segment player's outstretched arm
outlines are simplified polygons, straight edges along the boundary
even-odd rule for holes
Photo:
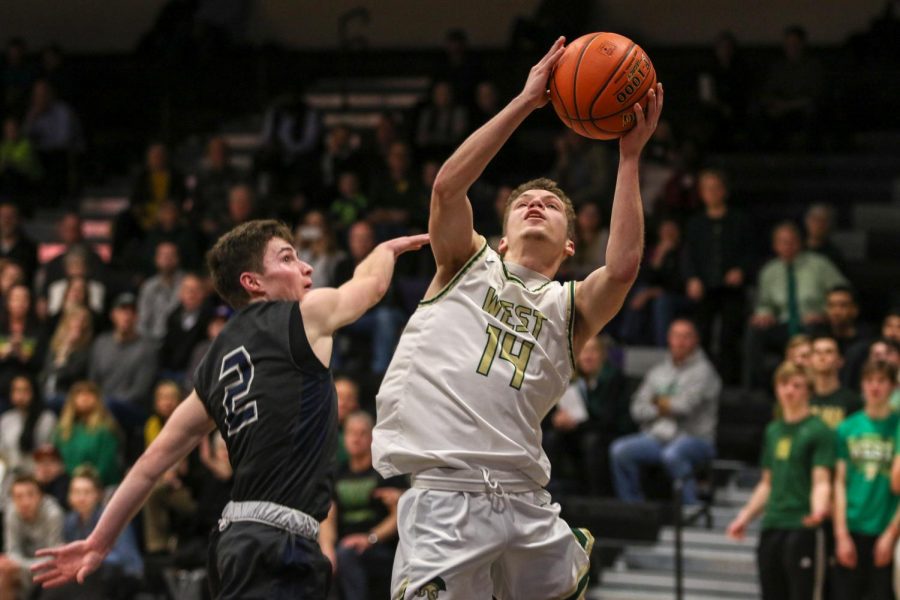
[[[620,157],[610,225],[610,232],[606,255],[606,265],[594,271],[584,281],[577,283],[575,296],[576,316],[574,338],[574,349],[576,354],[587,340],[596,335],[609,320],[617,313],[637,276],[642,258],[644,234],[644,221],[639,182],[639,163],[641,152],[655,130],[663,107],[663,84],[658,84],[656,89],[649,92],[646,108],[637,103],[634,108],[636,123],[633,129],[620,139]]]
[[[48,587],[56,587],[72,581],[83,583],[85,577],[98,568],[122,531],[135,515],[146,500],[160,476],[186,456],[215,426],[195,391],[179,405],[158,436],[138,460],[118,488],[103,513],[97,526],[87,539],[52,548],[38,550],[35,556],[49,558],[31,567],[35,583]]]
[[[560,37],[538,63],[532,67],[522,92],[518,95],[496,115],[467,138],[447,160],[441,168],[434,182],[430,208],[429,227],[432,247],[437,265],[436,283],[442,288],[478,249],[478,239],[474,232],[472,209],[466,193],[510,136],[532,111],[545,105],[549,101],[548,88],[549,75],[564,51],[564,38]]]
[[[399,237],[379,244],[355,269],[353,277],[338,288],[321,288],[310,291],[299,304],[309,342],[318,356],[329,356],[330,351],[321,355],[316,347],[319,341],[330,338],[336,330],[355,321],[371,308],[377,304],[388,290],[397,258],[405,252],[416,250],[429,243],[429,234]]]

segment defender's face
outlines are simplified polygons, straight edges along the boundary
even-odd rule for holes
[[[256,276],[268,300],[301,300],[312,287],[312,267],[298,258],[296,250],[289,241],[279,238],[273,238],[268,242],[263,261],[263,273]]]
[[[525,192],[513,201],[510,207],[506,222],[506,233],[500,247],[501,252],[512,246],[531,240],[551,242],[553,246],[561,248],[568,255],[574,254],[574,247],[568,237],[568,219],[564,202],[550,191],[534,189]]]

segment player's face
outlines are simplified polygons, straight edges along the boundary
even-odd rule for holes
[[[894,382],[890,381],[884,374],[875,372],[869,375],[862,380],[862,390],[863,396],[867,405],[883,406],[888,400],[895,386]]]
[[[574,254],[574,246],[568,238],[568,219],[564,202],[549,190],[533,189],[525,192],[512,202],[506,222],[506,234],[500,245],[501,252],[515,245],[530,241],[548,242],[551,247],[562,249],[568,255]]]
[[[257,278],[267,300],[301,300],[312,287],[312,267],[298,258],[295,248],[286,239],[274,238],[268,242],[263,262],[264,272]]]
[[[835,372],[841,367],[841,357],[836,342],[830,339],[817,339],[812,346],[812,355],[810,364],[815,372],[820,373],[828,373]]]

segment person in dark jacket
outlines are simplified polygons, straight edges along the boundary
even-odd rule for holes
[[[698,179],[699,193],[705,209],[690,220],[686,228],[684,264],[687,296],[697,304],[696,319],[703,346],[713,360],[726,383],[736,382],[739,376],[740,344],[733,341],[740,338],[743,328],[746,286],[752,261],[752,232],[746,216],[728,206],[729,187],[726,175],[720,171],[708,169],[701,172]],[[722,324],[716,329],[713,324],[718,320]],[[713,331],[719,332],[713,340]]]

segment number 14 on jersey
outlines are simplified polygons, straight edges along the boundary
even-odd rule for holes
[[[513,366],[514,371],[509,385],[517,390],[521,388],[534,345],[534,342],[522,339],[508,331],[504,331],[498,326],[488,325],[486,329],[487,337],[485,348],[477,368],[476,372],[484,376],[488,376],[498,353],[498,346],[500,359],[508,362]],[[518,342],[518,351],[513,351]]]

